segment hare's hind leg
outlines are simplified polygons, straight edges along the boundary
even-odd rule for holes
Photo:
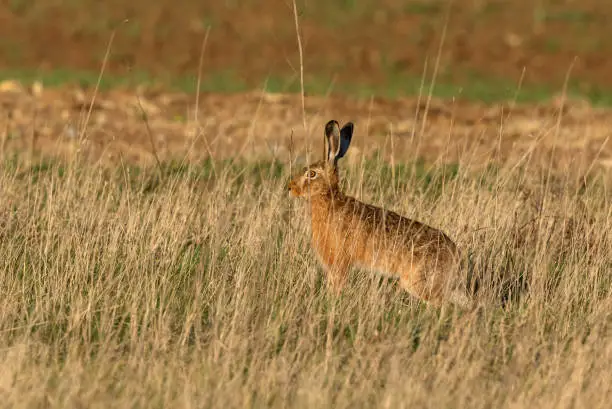
[[[435,271],[431,272],[420,266],[413,266],[410,270],[401,275],[399,285],[405,290],[417,298],[434,307],[440,307],[444,301],[443,296],[443,287],[440,280],[437,280],[435,274],[440,274]]]
[[[465,291],[460,287],[452,288],[444,279],[435,279],[445,275],[441,272],[436,272],[429,274],[419,269],[419,271],[407,278],[402,277],[399,284],[407,291],[421,300],[437,308],[442,306],[446,301],[462,308],[467,308],[472,305],[472,301]],[[433,274],[439,274],[435,277]]]
[[[421,301],[427,302],[431,300],[427,293],[422,290],[425,286],[425,278],[417,268],[413,268],[408,272],[401,275],[399,282],[400,287],[413,296]]]

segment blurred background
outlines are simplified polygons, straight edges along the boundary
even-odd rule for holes
[[[569,89],[596,102],[607,102],[606,89],[612,89],[612,27],[612,2],[600,0],[338,0],[296,0],[303,46],[306,91],[312,93],[338,92],[366,95],[411,95],[417,93],[423,78],[428,85],[436,72],[436,94],[487,100],[511,97],[521,83],[521,98],[537,100],[560,90],[571,68]],[[0,74],[5,78],[43,78],[47,84],[76,81],[93,83],[99,71],[112,33],[116,29],[105,77],[105,85],[114,83],[157,82],[186,90],[194,87],[202,45],[206,37],[202,74],[203,90],[224,92],[263,88],[273,91],[299,91],[299,56],[292,2],[288,0],[229,0],[207,1],[173,0],[105,0],[3,0],[0,6]]]

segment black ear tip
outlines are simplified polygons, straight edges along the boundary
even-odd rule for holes
[[[351,122],[347,122],[343,127],[341,130],[341,135],[346,138],[350,138],[352,136],[354,129],[354,124]]]
[[[326,133],[328,133],[332,132],[335,126],[339,126],[339,125],[337,121],[332,119],[333,120],[328,121],[326,125],[325,124],[325,129]]]

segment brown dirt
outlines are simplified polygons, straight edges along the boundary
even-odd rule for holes
[[[28,89],[10,81],[0,84],[0,103],[7,116],[0,119],[1,153],[7,155],[15,151],[59,155],[69,158],[78,153],[91,162],[153,164],[155,152],[160,160],[181,159],[196,161],[210,155],[216,158],[276,159],[287,163],[292,154],[302,161],[308,149],[314,155],[321,155],[322,125],[332,116],[343,122],[351,120],[356,123],[356,133],[348,159],[349,164],[378,152],[387,160],[424,158],[428,161],[460,162],[469,167],[485,167],[493,161],[510,163],[529,162],[566,170],[571,167],[583,172],[590,167],[612,167],[612,147],[608,142],[612,121],[612,110],[592,108],[587,102],[568,100],[562,107],[557,99],[545,104],[513,106],[509,104],[486,105],[466,102],[450,103],[433,99],[430,103],[413,99],[386,100],[382,99],[360,100],[335,96],[306,98],[305,130],[299,95],[253,93],[229,95],[202,94],[195,118],[195,96],[178,93],[164,93],[143,89],[137,92],[116,89],[98,94],[89,110],[93,95],[78,88]]]
[[[9,81],[0,85],[0,104],[7,115],[0,118],[3,155],[15,150],[70,155],[80,151],[93,161],[152,163],[154,146],[160,159],[243,156],[287,159],[290,136],[293,132],[296,154],[303,154],[305,143],[320,153],[320,128],[329,117],[355,121],[358,129],[351,156],[381,151],[388,158],[413,158],[420,155],[429,160],[468,161],[470,165],[485,165],[492,160],[549,161],[549,153],[554,152],[553,164],[563,169],[572,164],[586,170],[593,163],[612,167],[612,148],[607,143],[612,113],[570,100],[559,123],[555,103],[515,107],[505,104],[490,106],[475,103],[433,101],[430,105],[412,98],[389,100],[353,100],[335,96],[306,98],[306,131],[304,127],[299,96],[254,93],[230,95],[204,94],[199,102],[198,119],[194,114],[194,95],[160,93],[146,88],[138,92],[116,89],[96,96],[91,115],[87,115],[92,92],[66,86],[32,93]],[[126,3],[115,0],[102,3],[85,0],[75,3],[35,3],[25,0],[0,4],[0,68],[61,68],[98,70],[113,27],[126,18],[130,21],[120,25],[107,71],[120,75],[132,70],[174,75],[195,74],[207,24],[212,25],[205,55],[205,75],[230,69],[241,79],[257,86],[268,75],[296,74],[298,56],[290,1],[276,0],[235,6],[236,1],[194,3],[184,0]],[[612,85],[612,59],[606,58],[612,47],[608,26],[612,13],[612,4],[593,0],[540,2],[547,18],[528,0],[510,2],[458,0],[453,2],[441,58],[441,73],[448,79],[458,81],[474,72],[516,81],[525,69],[525,83],[560,84],[577,54],[571,77],[598,86]],[[325,7],[323,1],[299,2],[307,73],[337,77],[337,82],[367,82],[373,84],[385,82],[390,71],[421,75],[426,59],[432,65],[444,27],[445,3],[437,2],[438,8],[412,6],[409,12],[399,13],[401,1],[386,0],[369,9],[340,13]],[[148,115],[148,122],[143,121],[140,104]]]
[[[0,4],[0,68],[65,68],[98,70],[113,28],[119,27],[108,70],[119,75],[133,70],[162,75],[194,75],[197,71],[200,50],[207,26],[211,27],[206,51],[205,68],[207,74],[230,70],[241,80],[255,86],[261,84],[268,75],[284,76],[296,74],[299,60],[291,4],[288,0],[199,2],[185,0],[131,1],[36,2],[20,0]],[[445,79],[458,81],[475,74],[518,81],[525,69],[525,82],[560,86],[573,62],[571,77],[585,86],[612,86],[612,60],[608,57],[612,49],[612,39],[609,34],[609,22],[612,18],[612,3],[595,0],[572,1],[490,0],[454,0],[448,14],[448,24],[440,62],[440,73]],[[389,73],[421,75],[426,61],[431,69],[443,34],[449,2],[432,0],[413,1],[387,0],[376,2],[366,0],[341,2],[352,7],[331,6],[324,0],[298,1],[304,46],[306,74],[333,77],[340,83],[366,82],[376,85],[386,81]]]

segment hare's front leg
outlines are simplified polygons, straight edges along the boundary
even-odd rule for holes
[[[326,274],[326,281],[328,289],[337,296],[341,293],[346,284],[350,268],[350,261],[347,256],[327,254],[319,254],[319,258],[322,266]]]
[[[328,286],[335,296],[339,296],[346,285],[350,268],[350,264],[347,258],[343,258],[339,259],[335,259],[333,264],[327,266],[327,280]]]
[[[332,234],[331,238],[327,231],[323,233],[317,232],[319,234],[313,234],[313,246],[320,262],[326,274],[326,278],[327,286],[335,295],[339,295],[342,291],[346,284],[351,265],[351,259],[344,246],[340,245]]]

